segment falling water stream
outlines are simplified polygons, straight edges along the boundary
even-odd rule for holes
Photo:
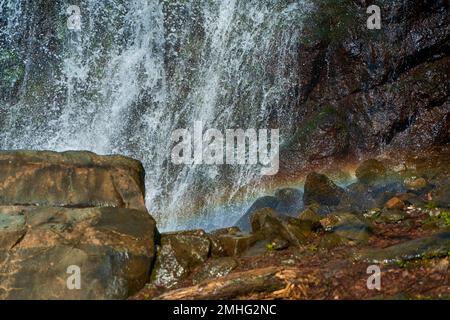
[[[246,209],[250,200],[264,193],[263,188],[251,183],[261,178],[258,166],[174,166],[170,161],[172,143],[169,138],[174,129],[193,127],[194,121],[202,120],[206,127],[221,130],[229,128],[260,128],[279,127],[282,133],[290,130],[298,80],[298,55],[301,24],[307,5],[301,0],[90,0],[71,1],[0,0],[0,73],[2,81],[0,98],[0,149],[88,150],[101,154],[123,154],[141,160],[146,170],[147,207],[157,220],[161,230],[173,230],[190,227],[214,228],[233,223]],[[68,30],[66,9],[71,5],[80,6],[81,30]]]

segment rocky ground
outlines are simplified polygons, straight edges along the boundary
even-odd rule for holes
[[[449,263],[450,259],[450,235],[449,152],[445,149],[427,153],[404,160],[388,161],[369,160],[361,163],[356,171],[357,182],[345,188],[340,188],[324,175],[312,173],[307,176],[303,197],[305,205],[295,216],[271,197],[261,198],[250,210],[239,224],[243,228],[250,227],[248,234],[235,227],[216,231],[208,234],[200,230],[162,235],[152,281],[132,299],[450,299]],[[368,290],[368,268],[372,264],[381,268],[381,290]],[[298,205],[299,190],[288,189],[277,193],[277,196],[291,194],[292,203]]]
[[[103,157],[84,152],[0,152],[0,299],[304,299],[450,299],[450,148],[440,147],[412,155],[369,159],[358,164],[354,182],[344,187],[338,185],[318,170],[307,173],[303,191],[291,188],[280,189],[274,195],[259,198],[235,226],[211,232],[196,230],[160,234],[153,219],[144,206],[144,172],[139,162],[123,157]],[[367,286],[369,266],[379,266],[381,273],[381,289],[370,290]],[[79,268],[81,286],[75,290],[69,282],[74,266]]]

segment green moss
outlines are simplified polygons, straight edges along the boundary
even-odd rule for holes
[[[442,227],[446,227],[450,226],[450,212],[448,211],[441,211],[438,215],[430,216],[424,223],[425,226],[434,226],[437,228]],[[435,210],[436,209],[435,204],[433,204],[428,207],[427,208],[431,210]]]
[[[324,106],[315,114],[311,116],[301,123],[299,128],[290,140],[287,141],[282,147],[287,148],[291,145],[295,145],[299,143],[307,143],[310,139],[314,132],[318,130],[322,126],[332,126],[335,130],[340,132],[344,134],[348,132],[348,129],[346,123],[337,110],[337,109],[331,106]]]
[[[323,122],[328,115],[337,114],[336,109],[330,106],[325,106],[321,111],[306,121],[302,128],[302,129],[299,133],[303,135],[304,134],[308,134],[314,130],[319,126],[319,124]]]
[[[450,226],[450,212],[448,211],[442,211],[439,216],[440,220],[441,218],[447,226]]]
[[[0,49],[0,67],[2,71],[0,75],[0,89],[7,90],[12,88],[20,82],[22,81],[25,72],[25,68],[24,64],[21,60],[19,55],[14,52],[14,51],[6,49]]]
[[[435,201],[428,201],[425,206],[425,208],[432,210],[437,208],[437,205]]]
[[[306,33],[307,35],[304,40],[305,42],[322,41],[328,43],[339,43],[362,23],[358,22],[361,12],[357,11],[352,0],[311,0],[313,8],[306,20],[304,24]]]
[[[395,262],[395,266],[396,265],[401,268],[406,269],[412,269],[422,267],[431,267],[435,264],[436,258],[439,258],[439,255],[431,254],[424,256],[420,258],[409,260],[400,260]]]

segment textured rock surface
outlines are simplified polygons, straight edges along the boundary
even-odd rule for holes
[[[289,242],[291,245],[298,246],[305,242],[310,234],[312,233],[312,223],[308,221],[302,221],[298,219],[278,214],[273,210],[269,209],[261,209],[252,216],[252,229],[253,233],[259,233],[266,239],[272,241],[278,239],[283,239]]]
[[[403,183],[390,179],[382,181],[379,180],[377,183],[368,184],[359,182],[353,184],[348,187],[349,195],[350,202],[354,208],[361,210],[365,210],[373,208],[382,207],[393,197],[398,193],[404,191],[402,184]]]
[[[144,171],[138,161],[119,156],[105,157],[86,152],[69,152],[63,153],[47,152],[20,151],[16,152],[0,152],[0,299],[124,299],[141,289],[149,279],[152,264],[155,256],[158,233],[154,219],[148,213],[144,204]],[[70,290],[67,283],[74,271],[73,266],[78,267],[81,288]]]
[[[265,196],[260,198],[256,200],[243,216],[237,221],[235,225],[243,231],[249,232],[251,229],[251,222],[250,224],[251,217],[255,212],[261,209],[267,208],[276,210],[278,213],[291,216],[296,216],[303,207],[303,194],[300,190],[293,188],[284,188],[276,191],[274,196]]]
[[[219,278],[223,277],[227,275],[238,266],[238,261],[231,257],[224,257],[222,258],[218,258],[207,261],[198,271],[197,269],[193,279],[193,283],[199,283],[205,280],[210,279]]]
[[[345,200],[346,196],[344,189],[340,188],[330,180],[327,176],[313,172],[308,175],[305,183],[304,200],[305,205],[310,205],[316,203],[321,205],[330,206],[336,206],[340,204],[342,200]]]
[[[224,234],[217,236],[218,241],[221,245],[224,251],[225,255],[230,256],[236,256],[241,254],[248,249],[259,240],[259,235],[249,233],[241,232],[233,233]]]
[[[365,242],[368,240],[370,233],[370,228],[368,224],[360,219],[356,215],[349,213],[343,212],[341,213],[336,213],[328,215],[328,216],[320,221],[323,228],[327,231],[331,232],[337,236],[344,239],[359,242]]]
[[[373,159],[369,159],[360,164],[355,172],[356,176],[361,183],[369,184],[385,179],[386,173],[386,169],[384,165],[380,161]]]
[[[155,253],[155,240],[156,232],[155,222],[147,212],[129,209],[99,208],[74,209],[43,207],[25,207],[3,206],[0,210],[0,299],[124,299],[141,289],[149,279],[149,273]],[[69,290],[66,283],[70,275],[67,271],[70,266],[78,266],[80,270],[81,290]]]
[[[311,223],[315,226],[317,226],[321,224],[319,222],[322,218],[322,216],[318,213],[319,205],[315,204],[316,205],[311,205],[305,208],[300,214],[298,218],[301,220],[305,221],[309,221]]]
[[[242,230],[247,232],[251,230],[251,216],[257,211],[261,209],[267,208],[271,209],[276,210],[277,206],[278,206],[279,202],[278,198],[273,196],[266,196],[260,198],[256,200],[243,216],[236,222],[235,226]]]
[[[442,185],[436,188],[436,189],[432,194],[434,200],[437,206],[446,207],[450,207],[450,184],[445,184],[447,185]]]
[[[443,233],[438,233],[431,236],[413,240],[402,243],[383,249],[374,249],[361,252],[355,256],[358,260],[362,260],[371,263],[401,263],[406,261],[424,258],[432,258],[442,256],[447,256],[450,251],[450,232],[441,232]]]
[[[283,214],[287,214],[288,215],[293,216],[297,215],[299,211],[303,208],[303,194],[300,190],[293,188],[284,188],[276,191],[275,196],[279,201],[279,202],[275,209],[279,212]]]
[[[196,267],[206,261],[210,254],[211,247],[211,243],[204,230],[196,230],[194,231],[188,231],[173,233],[162,234],[155,267],[152,282],[157,286],[169,288],[174,286],[182,279],[186,277]]]
[[[20,151],[16,152],[0,152],[0,205],[32,205],[81,208],[88,207],[114,207],[136,209],[146,211],[144,195],[144,171],[141,163],[135,160],[119,156],[100,156],[87,152],[67,152],[63,153],[49,152]]]
[[[362,154],[404,150],[412,152],[434,145],[440,145],[449,141],[448,70],[450,29],[448,25],[448,2],[443,0],[384,1],[378,5],[382,6],[383,22],[381,30],[367,30],[366,25],[366,9],[371,1],[344,1],[312,0],[317,6],[317,12],[311,15],[306,25],[305,42],[300,51],[298,72],[301,76],[299,84],[297,129],[281,153],[281,171],[290,174],[307,163],[357,157]]]

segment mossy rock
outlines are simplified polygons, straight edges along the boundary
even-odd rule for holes
[[[371,263],[397,264],[401,264],[407,261],[409,261],[426,258],[427,259],[437,257],[446,257],[450,251],[450,231],[445,232],[437,233],[430,236],[405,242],[387,248],[379,249],[366,249],[355,254],[355,259]]]
[[[366,243],[370,235],[371,229],[369,224],[364,219],[359,217],[354,214],[346,212],[336,212],[338,213],[333,213],[322,219],[320,222],[324,230],[334,234],[339,237],[348,241],[352,241],[356,243]]]

